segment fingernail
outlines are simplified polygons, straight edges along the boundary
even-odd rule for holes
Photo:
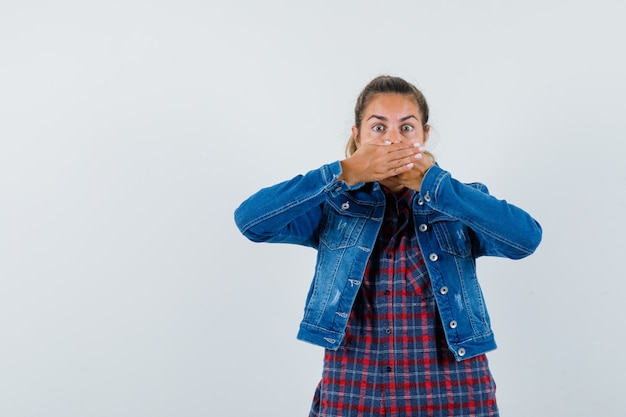
[[[421,144],[419,143],[414,143],[413,146],[415,147],[419,147],[417,148],[421,147]]]
[[[416,160],[417,159],[420,159],[424,156],[420,153],[419,153],[415,155]]]
[[[407,163],[407,168],[409,168],[409,169],[413,167],[415,165],[413,163],[409,163],[408,165]]]
[[[426,149],[426,147],[424,146],[420,146],[419,149],[420,152],[424,152]]]
[[[388,145],[392,143],[391,141],[387,140],[385,140],[384,143]]]

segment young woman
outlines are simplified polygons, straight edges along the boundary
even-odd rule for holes
[[[476,275],[475,258],[486,255],[520,259],[534,252],[542,237],[540,224],[518,207],[490,195],[482,183],[463,184],[438,165],[424,147],[429,133],[427,100],[415,86],[398,77],[380,76],[371,81],[360,94],[355,109],[355,121],[344,160],[333,162],[287,181],[258,191],[236,209],[235,220],[242,233],[252,241],[292,243],[314,247],[318,252],[317,263],[297,338],[326,348],[323,375],[314,395],[310,416],[498,416],[494,386],[485,353],[496,348],[488,314]]]

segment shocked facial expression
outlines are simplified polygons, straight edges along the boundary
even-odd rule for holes
[[[416,101],[408,95],[389,93],[375,95],[365,107],[360,127],[352,126],[352,132],[357,148],[364,144],[370,143],[374,144],[410,142],[416,142],[423,146],[428,138],[429,126],[424,127],[419,107]]]

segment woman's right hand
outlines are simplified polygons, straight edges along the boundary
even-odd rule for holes
[[[378,143],[371,143],[363,144],[347,159],[340,161],[342,168],[342,173],[339,178],[351,186],[361,182],[370,182],[381,181],[394,176],[407,172],[414,166],[414,162],[423,157],[421,144],[417,143],[392,143],[388,141],[382,141]]]

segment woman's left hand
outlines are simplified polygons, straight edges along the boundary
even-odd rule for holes
[[[394,177],[401,184],[406,187],[419,192],[420,190],[422,181],[429,168],[434,165],[434,159],[428,152],[424,152],[422,158],[414,162],[414,166],[409,170]]]

